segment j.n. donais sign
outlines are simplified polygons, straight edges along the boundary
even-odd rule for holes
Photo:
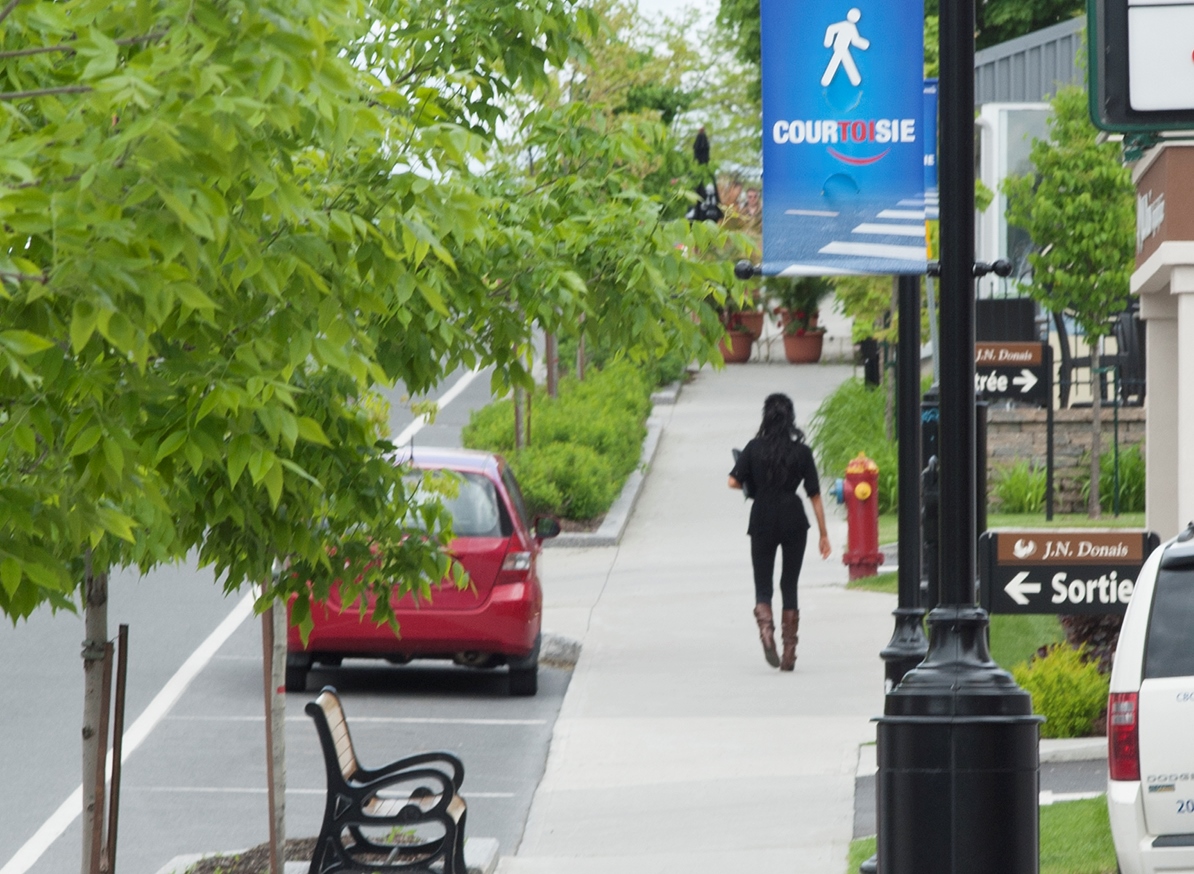
[[[1135,529],[1042,529],[1020,530],[996,529],[983,534],[979,541],[980,594],[982,606],[992,613],[1059,614],[1123,614],[1131,597],[1140,569],[1148,555],[1160,544],[1156,533]]]

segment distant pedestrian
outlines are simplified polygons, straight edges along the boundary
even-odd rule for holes
[[[797,490],[802,484],[814,511],[820,532],[819,549],[822,558],[827,559],[831,551],[814,459],[803,433],[796,427],[793,403],[787,395],[776,393],[765,398],[761,425],[755,437],[748,442],[736,460],[728,480],[730,489],[744,489],[753,500],[748,530],[750,538],[756,600],[754,612],[767,663],[786,671],[794,670],[799,623],[797,587],[810,525]],[[781,630],[783,645],[782,659],[777,652],[772,604],[776,552],[781,546],[783,550],[780,584],[782,600]]]

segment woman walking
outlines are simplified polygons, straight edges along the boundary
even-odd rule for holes
[[[755,437],[747,444],[738,457],[728,479],[730,489],[744,489],[753,500],[748,530],[750,538],[756,600],[754,612],[767,663],[784,671],[794,670],[799,622],[797,587],[810,525],[797,489],[802,484],[814,511],[820,532],[819,549],[822,558],[827,559],[831,552],[817,473],[812,453],[796,424],[792,401],[785,394],[775,393],[765,398],[761,425]],[[782,547],[783,553],[780,580],[782,603],[781,628],[783,647],[782,657],[777,653],[772,605],[774,568],[777,549]]]

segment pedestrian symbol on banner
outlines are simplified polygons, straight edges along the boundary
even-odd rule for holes
[[[840,67],[844,69],[851,84],[856,87],[861,84],[862,79],[851,53],[852,47],[865,51],[870,47],[870,41],[860,35],[857,25],[862,16],[859,8],[850,8],[845,20],[834,23],[827,28],[824,40],[824,48],[833,48],[833,55],[821,79],[821,86],[828,87]]]

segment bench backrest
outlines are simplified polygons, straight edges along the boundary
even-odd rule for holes
[[[347,723],[338,697],[335,692],[329,689],[324,689],[314,702],[322,711],[327,723],[333,743],[341,774],[346,781],[350,781],[359,769]]]

